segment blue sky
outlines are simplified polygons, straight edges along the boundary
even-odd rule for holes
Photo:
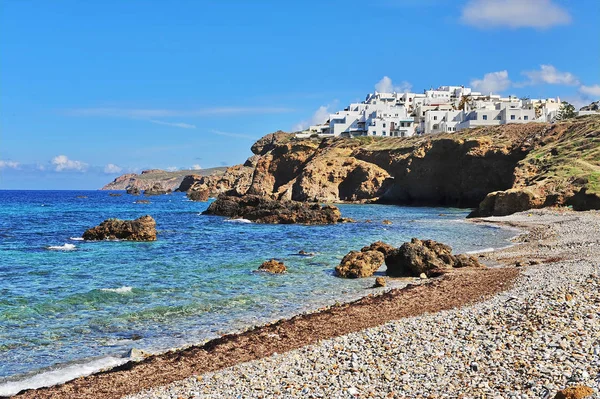
[[[265,134],[279,129],[289,131],[316,121],[350,102],[361,100],[376,87],[409,88],[417,92],[441,85],[471,85],[480,90],[534,97],[559,96],[580,106],[600,98],[600,0],[490,0],[260,1],[128,1],[4,0],[0,4],[0,189],[97,189],[121,173],[149,168],[203,168],[241,163],[249,156],[251,143]]]

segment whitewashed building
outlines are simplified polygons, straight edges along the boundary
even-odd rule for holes
[[[418,134],[432,134],[454,132],[478,126],[491,126],[512,123],[547,122],[553,121],[561,106],[560,99],[521,99],[512,96],[504,97],[490,93],[485,95],[463,86],[441,86],[436,89],[425,90],[422,94],[409,92],[401,93],[369,93],[364,102],[351,104],[343,110],[329,115],[329,119],[325,124],[311,126],[301,135],[306,136],[314,134],[325,137],[348,136],[408,137]]]

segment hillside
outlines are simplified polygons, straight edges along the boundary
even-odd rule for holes
[[[278,132],[265,136],[252,146],[253,156],[244,164],[230,168],[222,175],[204,177],[192,186],[191,190],[209,190],[213,196],[225,191],[235,195],[256,194],[278,199],[318,202],[356,202],[375,201],[393,204],[466,207],[477,208],[472,216],[509,214],[521,210],[556,205],[571,205],[576,209],[600,209],[600,116],[586,116],[554,124],[530,123],[477,128],[449,134],[403,138],[377,138],[373,137],[313,139],[297,139],[289,134]]]
[[[227,167],[218,167],[198,170],[183,170],[170,172],[158,169],[145,170],[138,174],[135,173],[125,174],[116,178],[113,182],[107,184],[100,190],[124,190],[130,187],[134,187],[143,190],[151,188],[157,183],[161,184],[165,190],[168,189],[174,190],[179,187],[185,176],[192,175],[210,176],[223,174]]]

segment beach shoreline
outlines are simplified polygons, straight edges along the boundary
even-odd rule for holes
[[[322,341],[379,326],[390,321],[471,306],[494,297],[512,288],[524,268],[514,265],[541,264],[552,258],[559,259],[547,246],[548,240],[556,239],[557,232],[552,227],[554,223],[565,223],[561,218],[581,215],[591,225],[600,218],[596,212],[576,213],[568,211],[554,211],[542,210],[500,218],[490,218],[474,221],[480,222],[511,225],[529,231],[518,236],[516,245],[497,251],[478,254],[483,263],[498,263],[508,267],[477,270],[461,270],[423,284],[411,286],[404,289],[393,289],[381,295],[368,296],[353,302],[297,316],[270,324],[253,328],[243,333],[226,335],[200,346],[194,346],[150,357],[139,363],[130,362],[111,370],[76,379],[65,384],[23,392],[16,397],[22,398],[118,398],[148,389],[167,385],[188,377],[216,371],[242,363],[264,358],[311,345],[317,345]],[[562,248],[561,259],[566,257],[568,251]],[[552,221],[547,215],[555,215],[560,220]]]

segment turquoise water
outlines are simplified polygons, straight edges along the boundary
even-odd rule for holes
[[[348,280],[336,278],[332,271],[346,252],[380,240],[398,245],[412,237],[431,238],[449,244],[458,252],[506,246],[514,231],[464,222],[465,210],[442,208],[424,208],[375,205],[339,205],[343,215],[359,222],[329,226],[263,225],[229,222],[220,217],[199,215],[208,204],[187,201],[183,194],[150,197],[151,204],[135,204],[133,196],[112,197],[101,191],[0,191],[0,377],[8,377],[99,356],[120,355],[133,347],[156,351],[204,341],[222,334],[318,307],[361,294],[373,283],[372,279]],[[158,241],[149,243],[121,242],[87,242],[72,240],[109,217],[131,219],[151,214],[157,221]],[[289,269],[286,275],[270,275],[252,272],[265,260],[273,257],[283,260]],[[314,257],[296,256],[299,250],[317,253]],[[392,220],[393,225],[382,225],[384,219]]]

